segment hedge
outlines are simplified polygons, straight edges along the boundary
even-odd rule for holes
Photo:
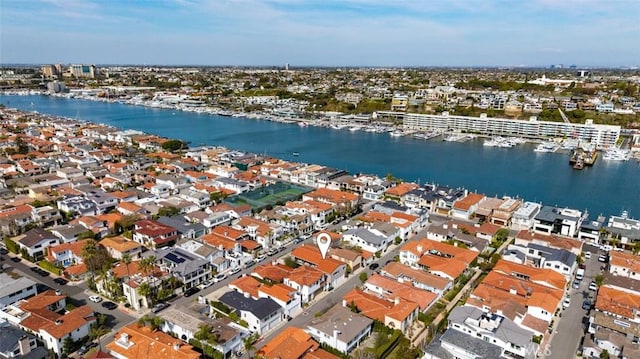
[[[390,354],[396,346],[397,345],[402,334],[401,332],[396,330],[392,335],[388,342],[378,348],[376,348],[375,352],[376,358],[380,359],[384,358]]]
[[[58,268],[49,262],[45,260],[41,260],[43,261],[39,261],[37,264],[44,269],[49,271],[57,275],[61,275],[62,271],[62,270]]]

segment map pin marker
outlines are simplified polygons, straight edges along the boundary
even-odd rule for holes
[[[331,245],[331,238],[329,234],[325,233],[319,233],[316,238],[316,242],[321,252],[323,259],[326,259],[326,255]]]

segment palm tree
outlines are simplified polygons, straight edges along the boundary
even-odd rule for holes
[[[161,327],[162,327],[165,322],[162,318],[158,316],[151,317],[149,323],[152,330],[153,331],[157,330]]]
[[[101,352],[102,348],[100,338],[110,332],[110,330],[106,328],[102,325],[95,323],[94,324],[90,326],[89,335],[89,336],[92,341],[97,340],[99,346]]]
[[[141,284],[140,285],[137,290],[139,295],[143,296],[144,297],[148,300],[153,304],[153,299],[151,296],[153,292],[153,288],[146,282],[145,282]]]
[[[129,269],[129,265],[132,261],[131,257],[128,253],[124,253],[126,254],[123,254],[121,260],[123,264],[125,264],[127,272],[127,279],[131,278],[130,277]]]

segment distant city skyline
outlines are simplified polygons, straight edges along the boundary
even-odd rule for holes
[[[497,0],[439,0],[419,1],[345,0],[175,0],[142,1],[36,0],[5,0],[0,5],[0,63],[65,63],[177,65],[300,66],[545,66],[556,64],[601,67],[637,66],[640,62],[640,3],[636,0],[539,0],[519,1]]]

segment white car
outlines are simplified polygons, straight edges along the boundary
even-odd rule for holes
[[[102,299],[100,296],[94,295],[92,296],[90,296],[89,299],[90,300],[95,303],[99,303],[103,300]]]
[[[589,285],[589,290],[591,290],[595,291],[599,288],[598,287],[594,281],[592,281]]]
[[[267,257],[266,255],[262,254],[263,255],[259,255],[256,259],[257,263],[258,262],[265,260]]]
[[[591,257],[591,252],[589,251],[585,252],[584,255],[585,259],[590,259]]]
[[[598,256],[598,261],[603,262],[605,262],[606,263],[608,259],[607,255],[603,254]]]
[[[217,275],[213,277],[213,281],[216,283],[221,281],[225,279],[226,279],[227,276],[224,274],[217,274]]]
[[[570,305],[570,298],[566,297],[565,297],[564,301],[563,299],[562,307],[565,309],[569,307]]]

